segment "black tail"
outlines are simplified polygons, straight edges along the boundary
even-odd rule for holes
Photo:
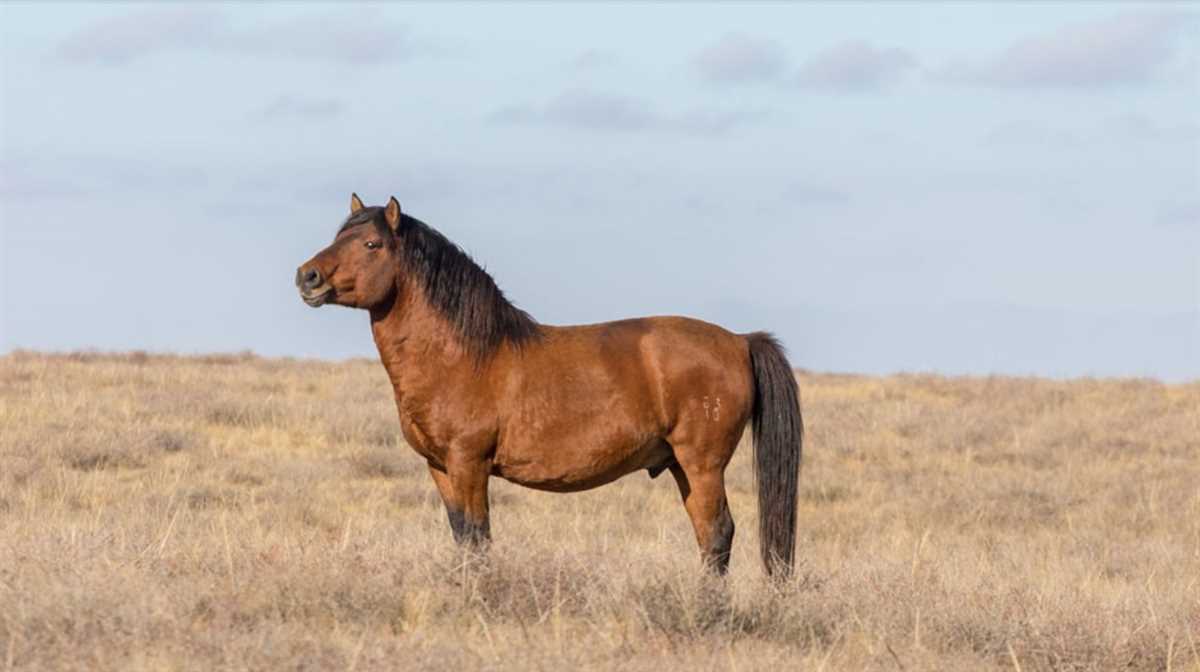
[[[794,373],[779,342],[765,331],[747,334],[755,388],[755,397],[752,414],[755,473],[758,495],[760,542],[762,558],[768,573],[785,575],[791,570],[794,559],[798,486],[802,449],[803,425],[799,402],[799,390]]]

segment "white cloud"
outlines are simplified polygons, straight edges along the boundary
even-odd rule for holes
[[[1188,202],[1177,202],[1161,207],[1156,218],[1156,224],[1161,227],[1169,229],[1200,231],[1200,201],[1192,201]]]
[[[944,70],[940,76],[947,81],[1003,87],[1074,87],[1079,88],[1144,83],[1154,80],[1174,53],[1174,38],[1190,24],[1194,26],[1197,15],[1183,12],[1137,12],[1121,14],[1102,20],[1067,25],[1053,32],[1024,39],[997,54],[974,62],[957,63]]]
[[[730,33],[721,38],[718,42],[704,49],[696,55],[693,61],[701,76],[710,82],[726,84],[773,80],[779,77],[786,67],[786,58],[782,49],[775,43],[740,33]]]
[[[175,9],[153,9],[106,18],[77,31],[57,46],[56,54],[67,61],[80,64],[123,65],[169,51],[190,50],[237,53],[354,65],[380,64],[402,60],[410,55],[407,31],[401,26],[384,20],[378,12],[359,10],[309,14],[247,28],[234,27],[223,12],[209,8],[182,7]]]
[[[659,120],[644,100],[629,97],[601,94],[578,90],[563,93],[552,100],[543,108],[541,115],[547,122],[600,130],[642,130],[658,124]]]
[[[674,115],[662,115],[643,99],[576,89],[562,93],[541,106],[518,105],[502,108],[489,116],[493,122],[519,124],[547,124],[596,131],[621,132],[663,131],[705,136],[723,135],[738,127],[762,117],[761,113],[735,110],[693,109]]]
[[[339,116],[343,110],[343,106],[341,102],[335,99],[323,98],[311,98],[289,95],[281,95],[268,104],[261,112],[261,118],[268,120],[274,120],[288,118],[293,118],[309,120],[318,120],[329,119]]]
[[[897,80],[916,63],[914,57],[905,49],[876,47],[865,42],[852,41],[839,44],[815,55],[802,64],[796,75],[796,83],[805,87],[841,90],[877,90]]]
[[[223,13],[207,7],[186,7],[175,9],[155,9],[109,17],[96,22],[71,35],[57,47],[57,55],[70,62],[121,65],[151,54],[177,49],[206,47],[219,40],[229,29]]]

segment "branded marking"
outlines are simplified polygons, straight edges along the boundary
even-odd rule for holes
[[[711,403],[709,396],[704,396],[702,402],[705,413],[706,419],[716,421],[720,419],[720,411],[721,401],[719,396],[713,396]]]

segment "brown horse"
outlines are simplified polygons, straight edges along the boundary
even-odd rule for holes
[[[385,207],[366,207],[352,194],[351,211],[331,245],[297,269],[296,282],[304,301],[314,307],[329,303],[369,310],[373,337],[393,388],[404,439],[426,460],[458,543],[477,545],[490,541],[488,479],[494,475],[530,488],[559,492],[588,490],[643,468],[653,477],[668,469],[677,483],[706,565],[722,573],[726,572],[735,528],[726,500],[724,473],[748,421],[752,421],[762,558],[769,573],[787,573],[793,561],[802,430],[796,379],[778,342],[767,333],[735,334],[711,324],[683,317],[655,317],[567,327],[541,325],[507,300],[489,275],[448,239],[421,221],[404,214],[394,196]]]

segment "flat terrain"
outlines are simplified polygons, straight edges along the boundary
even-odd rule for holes
[[[757,557],[749,444],[742,445],[728,477],[738,533],[728,582],[703,579],[691,532],[671,479],[637,473],[603,489],[575,495],[538,494],[499,481],[492,487],[494,546],[486,563],[458,553],[422,462],[400,441],[390,392],[379,364],[284,361],[241,356],[47,355],[17,353],[0,359],[0,669],[248,669],[641,670],[1200,669],[1200,384],[1166,385],[1153,381],[800,375],[808,435],[802,480],[798,576],[782,587],[765,582]]]

